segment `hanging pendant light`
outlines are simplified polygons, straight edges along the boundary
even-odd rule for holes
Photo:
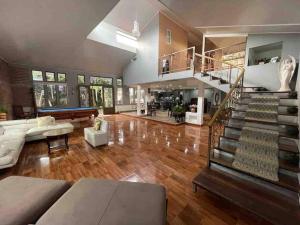
[[[138,38],[138,36],[139,38],[141,34],[139,28],[139,24],[137,20],[135,20],[133,24],[133,28],[132,33],[134,36]]]

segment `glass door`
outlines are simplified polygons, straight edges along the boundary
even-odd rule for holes
[[[90,105],[90,97],[89,86],[79,86],[79,99],[80,107],[89,107]]]
[[[114,103],[114,99],[113,88],[111,87],[103,87],[104,95],[104,114],[114,114],[115,112]]]
[[[98,86],[90,86],[91,98],[91,106],[99,109],[103,108],[103,88],[104,87],[96,85]]]

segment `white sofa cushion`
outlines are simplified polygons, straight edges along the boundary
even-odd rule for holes
[[[3,135],[5,131],[4,127],[0,125],[0,135]]]
[[[12,163],[13,161],[13,156],[11,155],[7,155],[3,157],[0,157],[0,166],[6,165]]]
[[[9,126],[16,125],[25,124],[27,120],[23,119],[21,120],[15,120],[1,121],[0,124],[2,126]]]
[[[38,127],[42,127],[52,125],[55,123],[55,119],[53,122],[53,117],[49,116],[44,116],[46,117],[38,117],[37,119],[37,123]]]
[[[74,128],[72,124],[70,123],[62,123],[64,124],[59,124],[47,126],[41,127],[34,127],[28,130],[26,133],[27,136],[34,136],[41,135],[45,132],[49,130],[65,128],[70,129],[70,132],[72,132]]]
[[[11,150],[8,148],[6,148],[8,147],[2,144],[0,144],[0,158],[5,156],[8,155],[8,154]]]
[[[37,119],[36,118],[34,119],[29,119],[25,122],[28,124],[36,124],[37,126]],[[54,119],[53,116],[52,118]]]
[[[2,142],[7,142],[9,141],[14,142],[15,140],[24,139],[25,137],[25,133],[20,132],[18,133],[17,133],[13,135],[5,133],[5,134],[0,136],[0,142],[2,145]]]

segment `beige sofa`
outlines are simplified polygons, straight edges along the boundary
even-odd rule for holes
[[[87,178],[82,178],[71,187],[67,182],[63,181],[24,177],[16,177],[12,176],[4,179],[0,181],[0,225],[23,225],[27,224],[46,225],[149,225],[166,225],[167,208],[166,195],[166,191],[164,187],[156,184],[138,183]]]
[[[74,128],[71,123],[57,123],[53,117],[51,117],[51,124],[43,126],[38,126],[38,122],[37,119],[20,120],[16,120],[6,121],[0,122],[0,169],[14,166],[17,162],[21,151],[25,142],[44,139],[43,133],[49,130],[55,129],[64,128],[70,129],[70,132],[72,132]]]

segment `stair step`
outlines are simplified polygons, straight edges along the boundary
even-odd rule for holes
[[[247,122],[250,122],[264,124],[272,124],[281,125],[294,126],[298,127],[298,123],[294,123],[283,121],[274,122],[266,121],[261,121],[250,119],[246,119],[243,117],[232,117],[233,119],[240,120]]]
[[[300,192],[300,188],[299,183],[297,177],[294,178],[290,176],[288,176],[284,174],[279,174],[279,181],[274,181],[268,180],[264,178],[256,176],[252,174],[249,174],[234,167],[233,166],[232,164],[233,160],[223,156],[222,155],[216,156],[216,154],[212,155],[211,156],[211,161],[218,164],[226,167],[249,175],[266,181],[279,186],[286,188],[290,190],[298,193]]]
[[[298,106],[298,99],[297,99],[281,98],[279,102],[279,106]],[[247,105],[251,102],[251,98],[250,97],[248,98],[240,98],[238,102],[240,104],[247,104]]]
[[[224,84],[228,84],[228,82],[226,80],[222,79],[220,79],[220,83],[221,85]]]
[[[283,195],[278,194],[278,192],[239,177],[222,171],[210,168],[205,168],[193,179],[193,184],[197,186],[205,189],[224,198],[237,205],[248,210],[253,213],[263,218],[273,224],[280,225],[298,225],[300,218],[300,211],[299,206],[287,200],[287,198]]]
[[[279,151],[283,151],[292,153],[296,154],[300,154],[299,153],[298,147],[296,143],[292,144],[285,144],[280,141],[279,142]],[[229,140],[227,141],[237,142],[238,144],[239,140],[239,136],[231,137],[233,136],[227,136],[223,135],[225,136],[220,136],[220,138],[223,138]]]
[[[283,159],[279,159],[279,167],[282,169],[297,173],[300,172],[300,168],[299,165],[294,164],[288,161]],[[229,153],[233,155],[235,155],[236,151],[236,149],[221,147],[217,148],[215,148],[216,150]]]
[[[296,134],[289,134],[285,131],[281,129],[279,129],[279,136],[282,137],[290,138],[294,139],[298,139],[299,135],[298,131]],[[234,124],[228,124],[230,125],[226,125],[225,128],[233,129],[239,131],[241,131],[243,126],[244,125],[238,126]],[[267,130],[271,130],[273,129],[266,128],[262,128]],[[261,127],[257,128],[260,129],[260,128]]]
[[[287,116],[292,116],[297,117],[298,116],[298,112],[293,113],[283,112],[285,111],[280,111],[279,110],[278,115]],[[239,112],[246,113],[247,109],[234,109],[231,111],[234,111]]]
[[[279,96],[281,98],[296,99],[297,97],[297,95],[292,95],[294,96],[289,95],[292,93],[289,91],[285,92],[269,91],[244,91],[242,95],[243,98],[248,98],[254,95],[268,95]]]
[[[211,80],[220,80],[220,78],[219,77],[211,76]]]

